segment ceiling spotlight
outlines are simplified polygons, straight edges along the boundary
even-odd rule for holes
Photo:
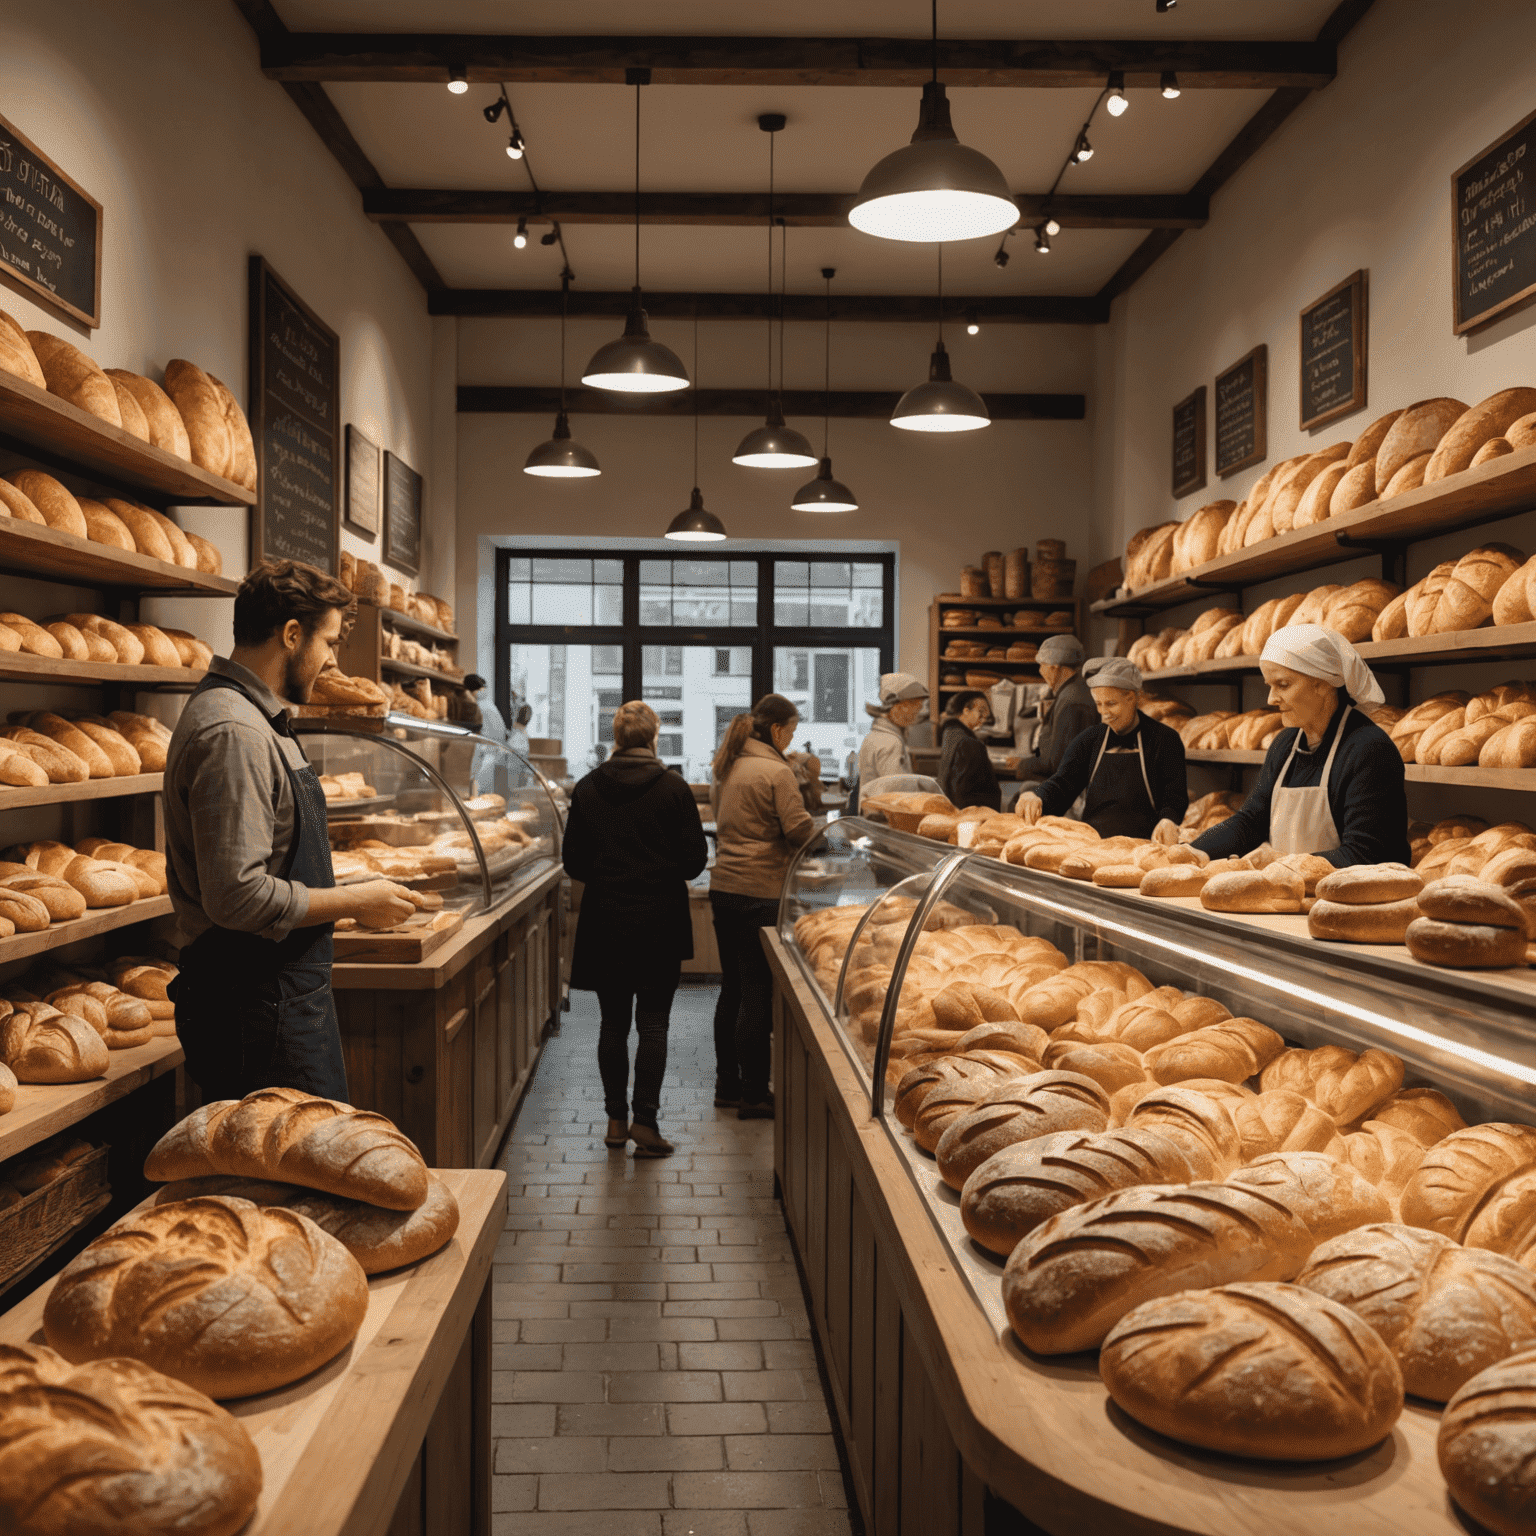
[[[994,255],[994,263],[999,269],[1006,268],[1009,260],[1009,254],[1004,248],[1000,247]]]
[[[966,315],[966,326],[967,334],[974,336],[979,334],[980,328],[977,312],[973,309],[968,311]]]
[[[460,95],[466,94],[469,88],[466,68],[462,64],[450,67],[447,88],[451,94]]]
[[[1172,10],[1175,6],[1178,0],[1155,0],[1155,6],[1157,14],[1162,14]]]
[[[1035,251],[1041,254],[1048,254],[1051,248],[1050,246],[1047,227],[1043,225],[1036,229]]]
[[[1071,156],[1073,163],[1084,164],[1092,158],[1094,152],[1086,134],[1086,130],[1082,130],[1079,135]]]
[[[1106,105],[1108,113],[1114,117],[1119,117],[1127,110],[1129,103],[1124,91],[1124,72],[1116,71],[1109,75],[1109,93]]]
[[[1162,71],[1160,83],[1162,96],[1169,100],[1177,99],[1181,93],[1175,71]]]
[[[1047,219],[1044,224],[1044,228],[1047,235],[1054,237],[1060,233],[1062,225],[1053,217]]]
[[[519,251],[527,246],[527,220],[525,216],[519,218],[513,244]]]
[[[551,246],[559,242],[560,236],[558,225],[541,237],[541,245],[546,246]]]
[[[525,151],[524,139],[519,128],[514,122],[506,150],[508,157],[514,160],[519,160],[523,158]]]
[[[504,110],[509,110],[509,104],[503,95],[494,102],[483,108],[483,116],[488,123],[495,124],[499,119]]]

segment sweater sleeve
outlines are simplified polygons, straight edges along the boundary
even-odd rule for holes
[[[1061,766],[1052,777],[1034,792],[1041,798],[1044,815],[1063,815],[1087,786],[1092,774],[1093,760],[1100,742],[1101,732],[1088,728],[1072,740],[1063,756]]]
[[[791,847],[798,848],[815,836],[817,831],[816,823],[806,809],[793,772],[786,765],[783,773],[775,771],[772,777],[772,788],[774,807],[784,837]]]
[[[1188,807],[1187,768],[1182,740],[1171,728],[1161,727],[1152,734],[1155,745],[1151,777],[1156,819],[1180,822]],[[1146,730],[1157,722],[1144,721],[1141,729]]]
[[[1254,787],[1244,804],[1234,815],[1219,823],[1195,840],[1193,847],[1209,854],[1213,859],[1245,854],[1264,843],[1269,837],[1270,805],[1275,781],[1290,745],[1290,738],[1283,731],[1269,749]]]
[[[1342,745],[1329,786],[1329,802],[1340,838],[1339,846],[1319,855],[1338,867],[1408,860],[1405,776],[1402,760],[1395,746],[1377,729],[1353,732]]]

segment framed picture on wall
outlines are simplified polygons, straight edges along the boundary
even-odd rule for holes
[[[1453,332],[1461,336],[1536,294],[1536,219],[1532,218],[1526,179],[1536,161],[1536,115],[1535,111],[1456,170],[1451,177]]]
[[[1201,385],[1173,407],[1172,444],[1172,494],[1177,499],[1203,488],[1207,482],[1206,386]]]
[[[1225,478],[1261,462],[1267,456],[1267,345],[1260,344],[1215,378],[1215,467],[1219,478]]]
[[[1302,431],[1319,427],[1363,408],[1367,402],[1367,362],[1368,344],[1367,273],[1361,268],[1300,312],[1300,424]]]
[[[422,536],[422,477],[393,452],[384,453],[384,499],[383,506],[384,536],[383,557],[385,563],[411,575],[419,574]]]
[[[351,530],[371,539],[377,536],[380,526],[380,494],[381,462],[380,448],[353,425],[346,425],[346,494],[344,504],[345,523]]]

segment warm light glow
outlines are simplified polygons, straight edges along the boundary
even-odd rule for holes
[[[1035,249],[1039,254],[1049,254],[1051,248],[1046,230],[1043,226],[1037,233]]]
[[[467,93],[469,88],[466,69],[462,66],[454,66],[450,71],[450,77],[447,83],[447,88],[453,95],[462,95]]]
[[[732,462],[743,467],[774,469],[785,469],[814,465],[817,461],[814,456],[785,453],[755,453],[733,458]]]
[[[1164,71],[1161,77],[1161,93],[1164,98],[1170,100],[1177,99],[1181,93],[1177,80],[1176,73],[1172,71]]]
[[[948,242],[984,237],[1010,228],[1018,219],[1018,208],[1012,201],[986,194],[953,190],[930,190],[891,194],[856,206],[849,214],[849,222],[857,229],[881,238],[920,243]]]
[[[1079,137],[1073,153],[1073,160],[1077,163],[1082,164],[1088,162],[1093,157],[1094,151],[1084,131]]]
[[[520,250],[527,246],[527,223],[526,218],[520,218],[517,227],[513,242],[515,247]]]
[[[1044,228],[1047,235],[1053,237],[1059,234],[1062,227],[1056,219],[1050,218],[1045,223]]]
[[[689,381],[664,375],[627,373],[592,373],[583,375],[582,381],[586,386],[626,393],[653,393],[670,392],[688,387]]]
[[[1109,96],[1106,103],[1107,110],[1112,117],[1118,117],[1124,114],[1128,108],[1129,102],[1123,91],[1117,88]]]
[[[980,328],[979,323],[972,321],[966,325],[967,334],[974,336],[979,334]]]
[[[520,130],[514,127],[511,133],[506,151],[508,157],[514,160],[519,160],[523,158],[525,151],[524,143]]]
[[[963,432],[990,426],[990,418],[981,416],[951,414],[898,417],[892,419],[892,425],[903,430],[937,433]]]
[[[858,511],[858,503],[851,501],[831,501],[821,500],[803,503],[797,500],[791,504],[792,510],[816,513],[836,513]]]
[[[723,540],[727,537],[726,533],[700,530],[674,531],[669,531],[663,536],[670,540],[685,542],[718,542]]]
[[[523,471],[528,474],[547,478],[581,478],[598,476],[601,472],[599,468],[577,465],[552,465],[544,466],[526,465]]]

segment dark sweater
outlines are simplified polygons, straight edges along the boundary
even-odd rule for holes
[[[983,805],[998,811],[1001,807],[1001,789],[984,743],[955,716],[942,721],[941,756],[937,776],[944,793],[958,809]]]
[[[1077,672],[1053,695],[1037,736],[1035,754],[1020,761],[1016,776],[1022,780],[1051,778],[1061,766],[1068,747],[1084,731],[1093,727],[1098,717],[1091,693],[1081,673]]]
[[[1083,817],[1105,835],[1123,834],[1149,836],[1159,819],[1181,820],[1188,805],[1184,746],[1176,731],[1138,711],[1131,729],[1114,737],[1102,761],[1108,765],[1118,756],[1122,764],[1130,763],[1121,773],[1134,773],[1134,786],[1144,807],[1146,794],[1134,755],[1138,733],[1152,800],[1150,812],[1136,811],[1137,829],[1126,825],[1123,806],[1110,817],[1096,801],[1102,793],[1090,784],[1109,727],[1099,722],[1081,733],[1069,744],[1058,772],[1036,790],[1046,815],[1063,815],[1083,791],[1089,791]]]
[[[1404,764],[1388,735],[1356,709],[1348,716],[1328,784],[1328,802],[1341,842],[1334,850],[1312,850],[1336,866],[1409,861]],[[1270,834],[1270,802],[1277,780],[1299,732],[1293,728],[1283,730],[1270,746],[1253,790],[1239,811],[1198,838],[1194,846],[1215,858],[1247,853],[1267,841]],[[1322,783],[1322,773],[1344,710],[1340,704],[1315,751],[1307,752],[1304,740],[1283,781],[1286,788],[1314,787]]]

